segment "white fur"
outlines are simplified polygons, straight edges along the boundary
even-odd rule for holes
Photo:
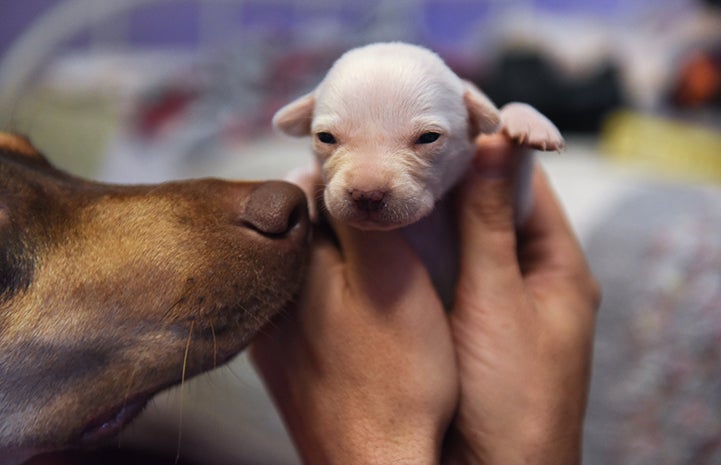
[[[455,184],[463,173],[473,153],[471,135],[495,131],[500,122],[500,115],[494,105],[469,83],[456,76],[437,55],[423,48],[401,43],[384,43],[370,45],[349,51],[337,61],[314,91],[280,110],[274,118],[275,126],[292,135],[314,135],[313,148],[320,165],[322,178],[326,185],[324,197],[329,213],[362,229],[391,229],[414,223],[431,212],[436,201]],[[382,207],[375,211],[361,210],[351,196],[354,192],[383,194]],[[431,144],[417,144],[418,137],[427,132],[439,133],[441,138]],[[336,144],[325,144],[317,139],[318,133],[331,133],[336,140]]]
[[[318,176],[325,185],[324,198],[326,209],[334,217],[362,229],[386,230],[413,225],[408,234],[448,302],[453,283],[453,259],[451,225],[447,212],[440,212],[432,218],[419,222],[433,211],[436,204],[464,174],[474,153],[474,140],[480,133],[493,133],[501,128],[511,137],[526,145],[549,150],[559,150],[563,145],[563,139],[554,125],[529,105],[509,104],[500,112],[490,100],[472,84],[459,78],[434,52],[418,46],[396,42],[373,44],[351,50],[340,57],[315,89],[279,110],[273,118],[274,126],[287,134],[298,136],[312,135]],[[417,143],[424,133],[440,134],[438,140],[425,144]],[[335,143],[323,143],[321,136],[331,134]],[[306,190],[313,184],[305,182]]]

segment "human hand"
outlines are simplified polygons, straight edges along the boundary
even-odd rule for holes
[[[398,231],[384,232],[359,231],[336,223],[334,227],[339,243],[334,243],[327,234],[316,231],[306,287],[295,307],[275,321],[254,342],[251,352],[256,367],[279,408],[304,463],[321,464],[438,464],[443,438],[455,408],[458,395],[458,379],[448,319],[423,266]]]
[[[515,185],[519,164],[528,151],[503,135],[480,137],[475,165],[458,190],[458,208],[462,262],[451,322],[458,364],[461,391],[458,409],[447,451],[447,463],[458,464],[511,465],[524,463],[564,465],[580,463],[582,427],[587,397],[595,316],[600,294],[576,239],[541,170],[536,168],[533,178],[533,202],[528,218],[517,232],[513,212]]]

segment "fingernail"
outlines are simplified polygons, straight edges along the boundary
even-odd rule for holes
[[[486,178],[508,178],[513,176],[524,149],[518,146],[512,141],[505,137],[493,135],[491,136],[484,136],[477,140],[477,149],[473,161],[473,166],[479,175]]]

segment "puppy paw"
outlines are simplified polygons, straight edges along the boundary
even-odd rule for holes
[[[509,103],[500,110],[501,118],[501,130],[512,139],[518,143],[538,150],[547,151],[561,151],[565,146],[565,141],[556,126],[547,118],[530,105],[522,103]]]
[[[309,215],[311,222],[316,223],[318,219],[318,199],[322,197],[323,184],[321,175],[317,166],[312,166],[295,168],[284,177],[285,181],[292,183],[300,187],[305,194],[308,202]]]

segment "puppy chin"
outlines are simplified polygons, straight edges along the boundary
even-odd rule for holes
[[[418,221],[429,214],[432,210],[432,206],[429,208],[420,207],[411,213],[406,210],[400,213],[392,208],[386,208],[376,211],[368,211],[360,210],[348,204],[343,203],[339,206],[332,203],[327,205],[329,214],[336,219],[355,228],[370,231],[388,231],[405,227]]]
[[[398,229],[413,223],[415,221],[411,221],[407,223],[386,223],[380,222],[370,219],[363,220],[353,220],[347,221],[347,224],[357,229],[369,231],[390,231],[396,229]]]

